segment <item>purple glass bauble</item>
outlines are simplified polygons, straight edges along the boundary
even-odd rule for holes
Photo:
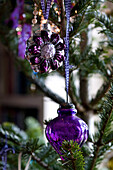
[[[46,135],[47,138],[49,142],[57,152],[57,153],[61,155],[61,151],[60,148],[64,140],[68,141],[72,140],[76,141],[79,145],[80,147],[87,141],[88,135],[88,127],[86,123],[83,120],[76,116],[77,111],[76,110],[76,109],[71,106],[73,105],[67,104],[66,104],[62,106],[58,109],[58,117],[57,117],[49,122],[47,126],[45,131]]]

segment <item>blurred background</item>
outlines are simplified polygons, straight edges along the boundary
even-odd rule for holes
[[[22,32],[23,25],[27,24],[30,29],[25,32],[25,36],[28,38],[30,35],[33,15],[33,1],[29,1],[25,0],[24,3],[24,11],[21,11],[20,14],[15,10],[19,1],[10,0],[6,1],[7,0],[0,0],[0,125],[4,122],[12,122],[25,131],[26,126],[25,121],[27,117],[32,117],[39,121],[39,122],[44,130],[44,123],[43,125],[44,120],[52,119],[57,116],[57,110],[60,104],[55,102],[46,95],[39,86],[36,85],[25,73],[26,69],[29,73],[30,71],[31,78],[35,78],[36,76],[46,84],[47,89],[51,89],[52,92],[58,95],[65,100],[66,96],[65,91],[65,78],[58,72],[52,72],[49,76],[45,75],[41,77],[41,76],[37,74],[35,75],[32,71],[28,62],[27,65],[23,55],[25,49],[25,45],[26,37],[24,40]],[[106,37],[102,34],[97,33],[101,31],[101,27],[94,28],[94,24],[90,24],[88,28],[88,45],[92,44],[92,49],[94,53],[100,45],[100,39],[105,41]],[[91,75],[90,79],[88,79],[88,100],[90,100],[96,96],[98,90],[102,85],[104,81],[103,77],[97,73]],[[99,120],[99,116],[91,112],[88,121],[90,132],[93,136],[95,130],[94,126],[94,122]],[[105,12],[107,16],[113,15],[113,2],[105,2],[104,7],[100,9]],[[76,87],[78,94],[80,87],[80,80],[78,74],[79,70],[75,70],[73,73],[75,79],[74,83]],[[39,27],[40,23],[42,19],[42,11],[38,18],[38,22],[34,28]],[[75,45],[77,47],[81,40],[77,37],[73,40],[76,42]],[[105,161],[100,168],[101,169],[106,167]],[[113,52],[110,48],[109,52],[109,56],[113,54]],[[111,158],[113,153],[112,152],[110,158]]]

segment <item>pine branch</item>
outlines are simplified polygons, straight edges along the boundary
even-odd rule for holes
[[[18,170],[21,170],[21,162],[22,152],[20,152],[18,156]]]
[[[83,72],[81,68],[79,71],[80,86],[80,98],[83,106],[86,108],[88,107],[88,79],[87,75],[85,76],[84,77]],[[87,36],[87,33],[88,32],[85,31],[81,32],[80,37],[81,37],[80,46],[80,54],[81,54],[85,53],[83,52],[86,51],[88,38]]]
[[[104,136],[106,133],[107,128],[111,122],[110,123],[111,114],[112,116],[113,104],[113,85],[111,85],[111,87],[107,95],[106,94],[106,98],[102,104],[102,109],[100,113],[101,120],[98,125],[98,133],[96,133],[94,138],[99,138],[97,139],[99,140],[95,141],[94,146],[94,154],[93,152],[94,156],[92,157],[91,166],[88,168],[91,170],[93,170],[96,164],[98,156],[99,156],[99,153],[101,149],[101,147],[105,145],[105,143],[103,143],[103,140]]]
[[[84,12],[87,8],[89,4],[90,6],[91,0],[79,0],[76,4],[72,9],[71,12],[71,16],[75,15],[75,10],[77,10],[78,15],[80,12],[81,14],[83,10]]]
[[[50,21],[54,24],[59,28],[60,28],[61,24],[57,22],[58,21],[54,18],[55,17],[50,15],[49,17],[49,21]],[[52,13],[52,12],[51,11],[51,13]]]
[[[72,170],[79,170],[77,169],[84,170],[84,159],[80,148],[78,144],[72,140],[68,141],[64,141],[61,148],[62,156],[62,157],[64,160],[62,161],[63,165],[64,168],[68,170],[70,169],[70,170],[74,169]]]
[[[94,14],[96,19],[100,22],[112,33],[113,33],[113,25],[111,19],[104,13],[99,12],[101,11],[95,11]],[[113,20],[113,19],[112,18],[112,20]]]
[[[43,149],[40,153],[40,158],[42,161],[48,157],[49,157],[50,152],[52,151],[52,148],[49,144],[48,147],[43,147]]]
[[[94,98],[91,100],[89,105],[93,106],[97,104],[102,98],[102,96],[103,98],[105,94],[108,90],[110,86],[111,81],[110,80],[106,82],[101,86],[96,95],[95,98]]]
[[[61,14],[61,27],[60,28],[61,38],[64,38],[66,35],[66,20],[65,16],[64,5],[63,0],[61,0],[60,2],[59,0],[59,4],[62,6],[60,6]]]
[[[44,163],[46,162],[42,160],[38,154],[38,158],[35,153],[37,149],[38,150],[39,150],[44,146],[42,145],[41,145],[38,143],[39,139],[29,139],[28,143],[27,141],[23,141],[21,138],[21,142],[17,141],[8,131],[1,129],[0,134],[1,137],[4,138],[5,138],[5,134],[7,134],[7,140],[12,143],[13,143],[13,147],[15,144],[15,148],[14,148],[17,154],[18,153],[22,153],[24,155],[32,156],[32,159],[36,161],[40,166],[48,170],[52,170],[52,168],[48,165],[50,164]],[[50,148],[49,148],[48,152],[49,156],[52,152],[50,152]],[[18,166],[20,167],[20,162]],[[47,151],[47,146],[46,149]],[[5,130],[5,127],[4,128]]]
[[[113,0],[108,0],[108,2],[112,2],[113,4]]]
[[[32,156],[31,158],[31,154],[26,165],[25,170],[28,170],[30,163]]]
[[[53,92],[48,88],[47,87],[44,82],[40,80],[40,79],[35,77],[34,80],[32,77],[28,76],[27,76],[29,80],[35,84],[45,95],[57,103],[60,104],[65,102],[65,100],[58,95]]]
[[[59,157],[59,156],[49,143],[47,145],[42,147],[39,153],[36,153],[37,157],[41,159],[40,160],[47,163],[49,168],[58,169],[62,170],[62,165],[58,163],[60,162],[56,162],[56,161]]]
[[[85,11],[83,11],[79,16],[78,14],[75,18],[75,22],[71,25],[73,25],[73,29],[70,33],[70,38],[71,38],[78,33],[81,25],[83,21],[85,15]]]
[[[52,9],[54,8],[50,9],[49,20],[50,21],[55,24],[59,29],[60,27],[60,23],[58,23],[58,16],[56,14],[54,9]]]
[[[0,134],[1,138],[5,139],[6,134],[7,136],[7,140],[11,141],[12,142],[17,145],[20,145],[20,142],[22,138],[21,139],[20,135],[16,134],[16,132],[15,131],[10,128],[13,126],[8,127],[8,124],[6,128],[4,127],[6,126],[1,126],[0,124]],[[18,129],[16,128],[15,128],[16,130]],[[12,130],[12,132],[10,131]],[[19,131],[18,130],[18,132],[19,132]]]
[[[57,103],[60,104],[65,102],[65,100],[61,97],[53,92],[46,86],[44,81],[40,78],[40,74],[39,76],[32,75],[32,71],[29,64],[26,60],[23,60],[16,58],[16,64],[18,68],[19,66],[19,70],[21,66],[21,71],[23,72],[30,82],[34,83],[39,90],[45,95]],[[44,75],[41,76],[44,77]]]
[[[74,30],[73,28],[72,32],[70,32],[70,37],[71,37],[84,30],[86,30],[86,29],[90,23],[94,22],[93,21],[96,17],[94,13],[97,13],[95,12],[97,7],[100,2],[100,0],[92,1],[86,0],[82,1],[84,0],[80,0],[80,2],[79,0],[73,8],[72,8],[71,12],[71,16],[75,17],[75,22],[74,20],[73,26]],[[75,14],[75,11],[77,11],[77,14]]]
[[[41,161],[41,159],[37,157],[36,157],[34,153],[30,154],[32,155],[32,159],[36,161],[39,165],[48,170],[54,170],[52,168],[48,167],[48,164],[44,163],[46,162]]]

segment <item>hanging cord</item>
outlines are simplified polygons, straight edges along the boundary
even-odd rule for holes
[[[65,6],[66,15],[67,19],[66,33],[65,44],[66,44],[65,53],[66,58],[65,61],[65,76],[66,90],[66,101],[68,104],[68,95],[69,81],[69,28],[70,14],[71,4],[71,0],[64,0]]]
[[[45,0],[41,0],[41,5],[44,18],[44,19],[48,19],[50,9],[51,3],[52,0],[47,0],[47,8],[45,10]]]

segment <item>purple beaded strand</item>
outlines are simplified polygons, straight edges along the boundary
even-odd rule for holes
[[[70,14],[71,4],[71,0],[64,0],[65,6],[66,15],[67,19],[66,34],[66,39],[65,40],[66,46],[65,53],[66,57],[65,62],[65,76],[66,86],[67,104],[68,102],[68,94],[69,80],[69,28]]]
[[[44,17],[44,19],[48,19],[50,9],[51,1],[52,0],[47,0],[47,7],[45,11],[45,1],[43,0],[41,0],[41,5]]]

